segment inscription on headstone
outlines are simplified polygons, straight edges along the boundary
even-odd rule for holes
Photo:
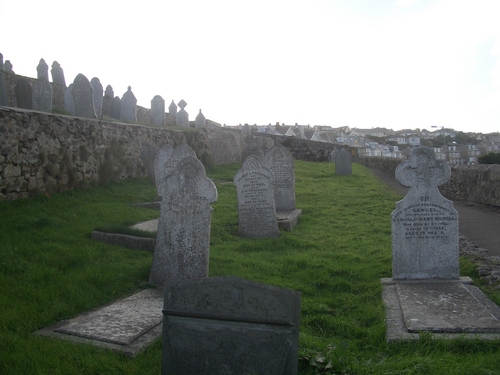
[[[32,98],[33,102],[33,109],[39,111],[48,112],[52,112],[52,104],[53,90],[51,85],[45,78],[40,80],[34,81],[32,88],[33,88],[33,94]]]
[[[15,91],[17,106],[19,108],[32,109],[33,103],[33,92],[31,84],[24,78],[20,78],[17,82],[15,87]]]
[[[214,183],[207,177],[202,163],[194,157],[188,156],[180,161],[173,172],[161,182],[159,194],[162,198],[160,215],[150,278],[150,282],[158,286],[163,286],[168,281],[208,277],[211,203],[217,201],[217,191]]]
[[[246,158],[242,164],[242,169],[239,170],[234,177],[233,182],[236,186],[238,199],[238,233],[240,236],[258,239],[259,238],[275,238],[279,236],[273,190],[273,175],[272,171],[265,167],[260,159],[257,156],[251,155]]]
[[[264,165],[273,172],[274,179],[273,184],[275,207],[277,212],[295,210],[295,187],[294,164],[294,159],[290,151],[283,145],[276,143],[273,147],[266,152],[264,160]]]
[[[100,82],[99,78],[95,77],[93,78],[92,78],[90,82],[93,89],[93,98],[95,110],[96,115],[98,119],[100,119],[102,114],[103,96],[103,87],[101,83]]]
[[[152,124],[157,126],[164,127],[165,125],[165,102],[163,98],[159,95],[155,95],[151,101],[151,106]]]
[[[131,88],[132,87],[128,86],[128,90],[123,96],[121,102],[121,120],[135,122],[137,122],[137,100],[132,92]]]
[[[219,374],[248,374],[271,375],[282,374],[293,375],[297,374],[298,355],[298,343],[300,320],[300,292],[284,289],[231,276],[200,279],[167,283],[164,288],[164,308],[162,352],[162,375]]]
[[[405,198],[396,204],[396,208],[392,214],[393,279],[459,279],[458,215],[453,206],[453,202],[443,197],[437,187],[448,181],[451,175],[450,167],[444,161],[436,160],[432,149],[425,147],[420,147],[413,150],[408,160],[400,164],[396,170],[396,178],[403,185],[411,188]]]
[[[75,108],[75,115],[80,117],[91,118],[95,119],[96,117],[93,98],[93,89],[88,79],[84,75],[80,73],[74,78],[73,86],[71,91],[73,95]]]
[[[352,173],[352,156],[349,150],[345,148],[343,148],[337,152],[335,158],[335,171],[336,175],[351,175]]]
[[[181,100],[178,104],[178,105],[181,109],[177,112],[176,117],[176,125],[180,127],[189,127],[189,116],[187,112],[185,110],[186,105],[187,107],[187,103],[183,100]]]

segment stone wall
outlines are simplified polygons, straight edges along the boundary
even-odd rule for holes
[[[500,207],[500,165],[455,165],[450,167],[452,172],[450,181],[438,188],[444,196],[454,200],[461,200],[472,201],[488,205],[491,205]],[[358,159],[360,163],[366,166],[376,168],[394,174],[396,168],[401,162],[401,160],[388,158],[372,157]]]

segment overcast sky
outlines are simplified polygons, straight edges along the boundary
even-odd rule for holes
[[[283,123],[287,124],[345,126],[362,128],[385,127],[396,130],[407,128],[433,129],[447,126],[461,131],[500,132],[500,0],[175,0],[145,0],[134,2],[107,0],[70,1],[66,0],[0,0],[0,53],[13,64],[16,74],[34,77],[40,57],[50,66],[57,60],[64,71],[68,86],[79,72],[89,78],[98,77],[104,87],[111,85],[116,95],[121,97],[130,85],[140,105],[148,108],[154,95],[161,95],[168,104],[184,99],[188,104],[186,109],[193,121],[201,108],[206,118],[226,125]]]

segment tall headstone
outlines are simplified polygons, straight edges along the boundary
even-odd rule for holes
[[[335,171],[336,175],[351,175],[352,173],[352,156],[349,150],[345,148],[341,148],[343,149],[339,150],[335,157]]]
[[[296,375],[298,363],[298,344],[300,320],[300,292],[281,288],[231,276],[224,276],[194,280],[186,280],[168,283],[164,288],[162,359],[162,375],[221,374],[277,374]]]
[[[112,86],[108,85],[105,90],[103,98],[102,109],[101,116],[102,118],[107,117],[111,117],[111,107],[114,96],[114,92]]]
[[[121,100],[121,115],[120,119],[126,121],[137,122],[137,100],[134,95],[131,89],[131,86],[128,86],[128,90],[123,96]]]
[[[157,177],[157,180],[161,185],[161,181],[171,174],[175,169],[178,163],[185,158],[189,156],[196,158],[196,154],[190,146],[186,144],[181,144],[175,148],[175,149],[166,160],[163,165],[159,163],[159,168],[154,170],[158,172],[159,181]]]
[[[174,100],[172,100],[172,101],[168,108],[169,113],[175,120],[177,113],[177,106],[174,102]]]
[[[6,80],[4,70],[4,65],[3,56],[0,52],[0,106],[8,106],[6,87]]]
[[[91,85],[93,89],[93,97],[95,112],[98,119],[100,119],[102,114],[103,96],[103,87],[101,83],[100,82],[99,78],[95,77],[93,77],[90,82]]]
[[[270,138],[266,137],[247,135],[244,140],[245,144],[245,147],[242,153],[241,161],[243,161],[250,155],[254,155],[258,157],[262,160],[264,160],[265,152],[274,146],[274,141]]]
[[[48,70],[48,65],[44,60],[42,57],[42,60],[41,58],[37,67],[37,74],[38,80],[44,80],[48,82],[49,81]]]
[[[64,107],[65,111],[73,115],[77,114],[76,113],[75,108],[75,103],[72,91],[73,87],[73,84],[71,84],[66,88],[64,98]]]
[[[163,127],[165,126],[165,102],[163,98],[159,95],[155,95],[151,101],[151,110],[152,124],[156,126]]]
[[[418,279],[459,279],[458,218],[457,212],[453,207],[453,202],[443,197],[437,187],[447,182],[451,175],[450,167],[444,161],[436,160],[433,150],[427,147],[420,147],[413,150],[408,160],[400,164],[396,170],[396,178],[401,184],[411,188],[405,198],[397,203],[396,208],[392,214],[392,242],[393,264],[393,279],[397,280]]]
[[[96,117],[94,104],[93,97],[93,89],[88,79],[84,75],[80,73],[74,78],[73,86],[71,91],[74,99],[75,111],[76,116],[95,119]]]
[[[264,159],[264,165],[272,171],[274,176],[273,185],[275,207],[277,212],[287,211],[291,211],[295,210],[295,186],[294,163],[294,159],[290,151],[284,146],[278,143],[276,143],[273,147],[266,152]]]
[[[154,161],[157,156],[159,149],[147,141],[143,146],[140,157],[147,170],[148,177],[153,184],[155,184],[155,174]]]
[[[57,61],[54,61],[52,65],[51,70],[52,82],[58,84],[65,86],[66,86],[66,84],[63,70],[60,65]]]
[[[236,185],[238,201],[238,233],[240,236],[257,239],[262,238],[275,238],[279,236],[273,189],[273,174],[271,170],[265,167],[258,156],[250,155],[242,162],[242,169],[239,170],[234,177],[233,182]]]
[[[170,158],[174,151],[173,147],[167,144],[163,144],[158,150],[153,161],[153,165],[155,177],[155,183],[158,194],[159,192],[160,185],[165,176],[165,166]],[[173,167],[175,168],[175,164]]]
[[[199,112],[200,113],[196,116],[195,121],[195,127],[198,128],[202,128],[206,127],[206,119],[202,112],[201,108]]]
[[[117,96],[115,96],[111,103],[111,107],[110,116],[115,119],[120,119],[121,117],[121,99]]]
[[[189,127],[189,116],[187,112],[185,110],[186,105],[187,107],[187,103],[183,100],[182,100],[177,104],[180,108],[176,115],[176,126],[183,127]]]
[[[202,163],[194,157],[190,156],[180,160],[173,172],[163,180],[160,187],[161,207],[156,241],[150,278],[150,282],[161,287],[168,281],[201,278],[208,277],[210,238],[211,208],[210,204],[217,200],[217,190],[214,183],[207,177]]]
[[[42,79],[33,82],[33,94],[32,98],[33,102],[33,109],[39,111],[47,112],[51,112],[52,110],[53,89],[51,85],[48,80]]]
[[[112,86],[108,85],[106,86],[108,87],[106,87],[104,95],[105,97],[114,98],[114,92]]]
[[[27,80],[23,78],[19,78],[16,84],[15,89],[16,100],[18,108],[32,109],[33,103],[33,92],[31,84]]]
[[[12,62],[11,64],[10,60],[6,60],[4,64],[4,66],[5,72],[14,74]]]

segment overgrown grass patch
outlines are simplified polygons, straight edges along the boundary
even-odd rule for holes
[[[302,292],[299,356],[299,374],[497,374],[500,367],[500,343],[458,340],[441,341],[425,335],[417,342],[385,344],[384,307],[382,303],[380,277],[391,277],[391,239],[390,214],[401,197],[379,181],[366,168],[354,164],[352,176],[335,176],[333,163],[311,163],[296,161],[296,206],[304,211],[293,232],[282,232],[278,239],[248,240],[237,236],[237,198],[232,179],[240,164],[209,168],[208,175],[216,182],[219,198],[213,205],[209,276],[233,275]],[[156,195],[155,188],[143,178],[94,188],[11,202],[0,202],[0,374],[159,374],[161,359],[161,346],[159,340],[133,360],[107,350],[31,335],[35,330],[125,296],[147,286],[152,254],[94,242],[88,238],[95,227],[120,228],[157,217],[157,211],[129,206],[133,203],[152,201]],[[473,264],[464,258],[461,263],[462,275],[478,276]],[[484,291],[495,294],[483,285]]]

